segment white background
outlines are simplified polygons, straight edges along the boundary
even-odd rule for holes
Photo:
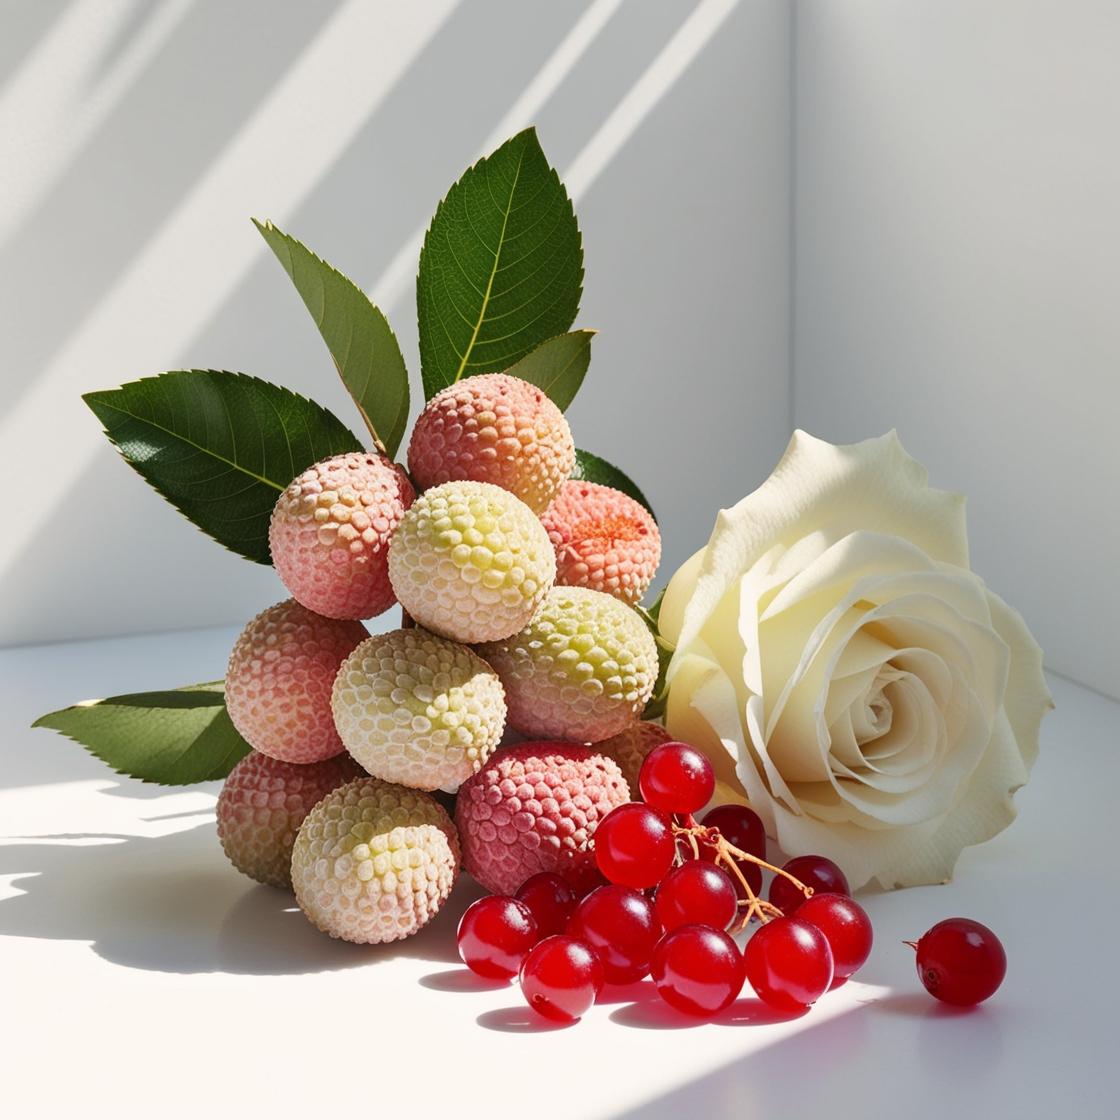
[[[1120,6],[1103,0],[781,0],[535,4],[442,0],[419,4],[181,0],[0,2],[0,437],[9,469],[0,557],[0,640],[6,644],[243,620],[283,593],[272,574],[223,553],[153,495],[110,450],[77,394],[172,367],[237,368],[312,393],[355,424],[311,321],[247,218],[272,217],[372,290],[396,324],[415,375],[414,242],[442,193],[469,162],[530,120],[576,197],[589,270],[579,325],[601,328],[589,381],[570,415],[579,443],[621,463],[651,495],[667,537],[664,575],[704,541],[715,514],[765,478],[795,424],[840,441],[897,428],[938,484],[968,492],[976,568],[1029,619],[1056,670],[1120,696],[1119,456],[1113,436],[1120,413],[1120,148]]]

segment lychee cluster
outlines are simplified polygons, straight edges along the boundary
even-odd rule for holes
[[[596,883],[592,839],[599,822],[632,795],[623,771],[632,775],[655,735],[637,722],[653,690],[658,668],[657,645],[634,607],[651,582],[661,548],[657,526],[642,505],[607,487],[569,480],[576,457],[564,414],[538,387],[506,374],[484,374],[454,384],[431,399],[418,421],[407,452],[412,478],[380,452],[342,454],[310,466],[281,493],[272,516],[270,542],[275,569],[293,597],[266,610],[246,626],[230,658],[225,691],[232,721],[254,750],[229,776],[219,802],[219,835],[232,864],[260,882],[292,886],[306,917],[331,936],[367,944],[408,936],[429,922],[451,891],[461,863],[490,890],[510,890],[533,872],[557,873],[582,892]],[[405,613],[402,628],[370,636],[360,620],[380,614],[396,601]],[[456,796],[453,821],[434,794]]]

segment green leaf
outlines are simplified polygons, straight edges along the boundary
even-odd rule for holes
[[[567,409],[581,386],[590,361],[591,340],[597,332],[592,330],[577,330],[545,341],[506,371],[542,389],[562,411]]]
[[[399,344],[384,314],[373,304],[359,286],[299,242],[270,223],[252,220],[287,272],[313,318],[331,354],[343,382],[357,406],[376,444],[391,458],[395,456],[403,436],[409,412],[409,390],[407,370]]]
[[[279,493],[301,472],[322,458],[363,448],[354,435],[329,411],[291,391],[242,374],[207,370],[173,371],[130,383],[117,389],[87,393],[83,397],[127,462],[194,524],[230,550],[258,563],[269,564],[268,530],[270,517]]]
[[[621,470],[605,460],[589,452],[577,449],[575,467],[571,475],[572,479],[589,481],[611,487],[628,495],[645,507],[656,520],[656,516],[650,504],[636,484]]]
[[[549,165],[533,129],[526,129],[465,172],[438,207],[423,243],[416,284],[423,385],[427,399],[461,378],[482,372],[506,370],[540,343],[568,330],[575,318],[582,292],[583,260],[581,237],[570,200],[556,172]]]
[[[223,682],[217,681],[170,690],[119,696],[79,704],[39,717],[32,726],[56,729],[83,746],[119,773],[150,782],[171,785],[183,785],[223,778],[251,748],[232,725],[225,707]]]

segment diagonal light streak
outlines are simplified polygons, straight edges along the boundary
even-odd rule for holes
[[[27,416],[54,416],[53,443],[78,447],[94,442],[79,408],[61,409],[51,403],[113,370],[128,373],[151,365],[150,355],[180,352],[229,299],[266,247],[246,232],[244,215],[264,211],[283,222],[303,202],[454,10],[460,0],[432,0],[420,6],[371,4],[363,0],[350,0],[332,16],[196,184],[149,239],[129,267],[75,329],[15,409],[0,417],[0,443],[9,457],[21,459],[41,452],[42,426],[27,423]],[[0,571],[4,570],[49,517],[82,465],[75,461],[70,471],[56,471],[35,494],[27,491],[14,512],[24,531],[0,541]],[[351,57],[354,42],[365,44],[361,67],[341,65],[339,60]],[[167,292],[167,298],[153,300],[153,292]]]
[[[140,73],[170,38],[191,7],[193,0],[161,0],[105,76],[95,82],[90,79],[99,59],[127,17],[135,0],[75,0],[0,91],[0,137],[4,137],[4,153],[0,161],[0,247],[7,241],[34,206],[51,190],[87,143],[130,90]]]

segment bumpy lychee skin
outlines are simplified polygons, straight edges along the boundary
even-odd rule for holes
[[[619,733],[638,717],[653,692],[658,672],[657,647],[646,625],[633,609],[605,593],[578,587],[554,587],[528,625],[509,639],[481,646],[478,652],[495,668],[505,687],[510,723],[523,734],[593,743]]]
[[[317,463],[295,479],[280,496],[272,514],[269,538],[273,563],[283,583],[299,602],[318,613],[334,618],[367,619],[383,612],[395,602],[387,567],[388,547],[392,534],[416,495],[404,470],[378,453],[346,453]]]
[[[652,581],[660,561],[661,543],[659,530],[648,510],[629,496],[607,486],[583,481],[569,480],[563,484],[557,497],[541,518],[555,549],[557,561],[557,582],[563,585],[589,587],[631,604],[639,603]]]
[[[483,764],[501,741],[506,715],[504,691],[496,673],[469,648],[415,627],[373,636],[358,646],[342,665],[335,680],[332,701],[336,727],[348,751],[371,775],[415,789],[454,791]]]
[[[645,758],[656,746],[671,740],[671,736],[659,725],[648,721],[640,720],[631,724],[621,732],[611,738],[592,744],[593,749],[616,761],[627,782],[634,800],[641,800],[638,777]]]
[[[421,490],[455,479],[492,483],[516,495],[539,515],[553,500],[563,482],[571,475],[576,457],[570,428],[560,409],[538,387],[502,372],[469,377],[440,391],[429,403],[416,421],[408,450],[409,469]]]
[[[365,776],[338,788],[317,804],[299,829],[292,856],[292,880],[298,904],[314,925],[334,938],[362,944],[383,943],[405,938],[418,931],[436,914],[452,890],[460,865],[460,848],[455,826],[445,811],[429,794]]]
[[[339,754],[344,746],[336,731],[331,710],[331,690],[341,662],[369,633],[359,621],[325,618],[290,599],[268,608],[249,622],[237,640],[227,668],[224,699],[231,719],[238,731],[257,751],[279,760],[297,763],[312,763]]]
[[[320,762],[303,765],[276,760],[257,752],[250,752],[227,776],[218,799],[216,812],[218,836],[227,857],[238,870],[261,883],[283,888],[291,887],[291,857],[298,829],[315,804],[337,787],[361,775],[363,770],[346,754]]]
[[[388,561],[391,582],[404,610],[424,629],[461,642],[476,643],[507,638],[527,624],[555,579],[555,556],[546,532],[533,511],[510,493],[488,483],[453,481],[426,491],[405,514],[392,540]]]
[[[560,742],[538,741],[498,751],[483,768],[460,788],[456,804],[456,819],[462,844],[464,868],[484,887],[494,893],[512,895],[528,877],[544,870],[562,875],[579,893],[591,888],[599,881],[593,851],[588,845],[599,822],[614,808],[630,799],[629,789],[616,762],[587,747]]]

